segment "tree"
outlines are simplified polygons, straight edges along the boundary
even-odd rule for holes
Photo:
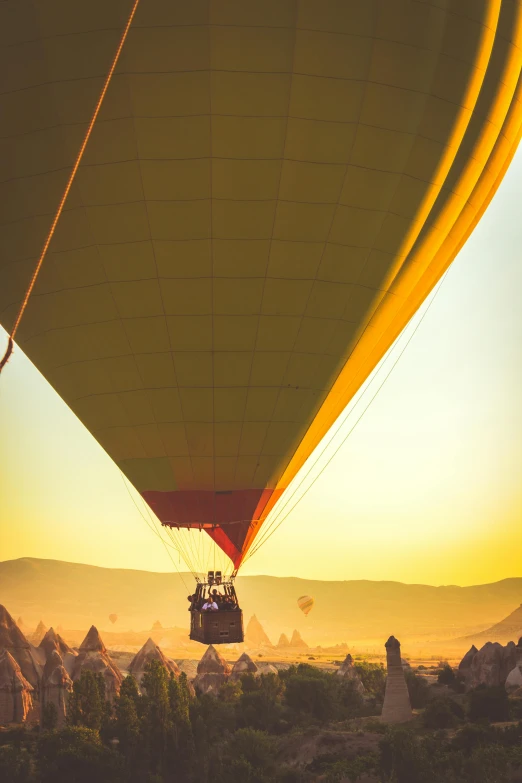
[[[55,729],[57,725],[58,721],[58,713],[54,702],[49,701],[43,705],[41,712],[41,719],[40,724],[42,729],[46,731],[51,731]]]
[[[186,674],[182,673],[178,680],[171,672],[168,688],[170,712],[170,718],[172,723],[174,748],[179,765],[186,769],[190,764],[195,754],[194,740],[190,718],[190,707],[191,695]]]
[[[238,721],[241,726],[255,728],[268,731],[275,729],[280,720],[282,711],[281,702],[281,697],[283,690],[283,685],[279,677],[274,674],[263,675],[256,677],[249,673],[241,678],[242,691],[237,709]]]
[[[508,696],[504,688],[501,686],[490,687],[480,686],[468,694],[468,710],[469,718],[472,722],[483,720],[494,722],[508,720],[509,718],[509,701]]]
[[[286,687],[284,697],[285,704],[293,710],[295,719],[306,717],[322,721],[326,720],[348,718],[359,714],[363,701],[352,680],[343,679],[307,664],[299,664],[299,666],[290,667],[284,678]]]
[[[406,681],[410,698],[411,706],[416,709],[419,709],[425,707],[429,699],[429,686],[424,677],[418,675],[409,669],[405,674]]]
[[[390,728],[379,744],[380,752],[379,764],[383,781],[389,781],[393,783],[435,783],[434,771],[430,756],[411,730],[400,727],[401,728]]]
[[[286,681],[285,700],[286,704],[297,713],[304,714],[318,720],[325,720],[331,716],[332,710],[332,705],[329,698],[328,688],[325,681],[315,677],[302,674],[295,674]]]
[[[82,726],[99,731],[102,727],[106,715],[105,698],[105,685],[102,675],[88,670],[83,670],[79,679],[73,684],[73,691],[69,700],[68,723],[74,726]]]
[[[367,692],[381,701],[384,699],[386,680],[386,670],[382,664],[370,663],[369,662],[357,661],[354,666]]]
[[[117,698],[115,706],[115,733],[119,741],[122,753],[128,758],[132,753],[136,746],[140,733],[141,729],[135,702],[130,696],[124,693]]]
[[[25,748],[18,747],[15,745],[8,745],[0,748],[0,780],[9,783],[28,783],[31,778],[31,762],[29,754]]]
[[[426,728],[437,729],[447,729],[455,726],[464,719],[464,709],[452,699],[444,697],[434,699],[428,703],[424,711],[423,718],[423,723]]]
[[[169,688],[169,673],[160,661],[152,660],[147,665],[142,680],[142,687],[146,693],[144,700],[144,713],[142,723],[144,738],[148,752],[151,771],[162,773],[167,769],[167,755],[169,748],[169,739],[172,739],[173,728],[170,711]]]
[[[443,667],[440,671],[438,675],[437,680],[439,684],[446,685],[450,687],[454,686],[456,681],[456,677],[454,672],[451,666],[446,662]]]
[[[41,783],[94,783],[119,783],[123,781],[120,755],[102,745],[98,731],[80,726],[70,726],[60,731],[46,732],[39,739],[37,749],[37,766]]]
[[[264,732],[248,728],[238,729],[228,742],[224,752],[224,761],[223,765],[224,779],[236,783],[271,783],[274,779],[273,742],[269,736]]]

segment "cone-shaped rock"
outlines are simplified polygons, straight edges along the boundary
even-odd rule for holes
[[[460,677],[463,681],[466,687],[469,688],[471,684],[472,674],[472,662],[474,657],[478,651],[474,644],[472,645],[460,662],[458,666],[458,670]]]
[[[186,674],[189,681],[194,680],[197,674],[197,661],[186,659],[179,662],[178,666],[180,671],[181,672]]]
[[[505,684],[506,690],[509,692],[513,692],[522,687],[522,638],[520,638],[515,650],[516,654],[516,663],[513,669],[508,674]]]
[[[47,631],[38,648],[38,652],[43,652],[45,655],[45,668],[52,652],[55,651],[59,654],[61,663],[65,668],[68,675],[72,672],[76,658],[78,653],[70,648],[60,635],[56,633],[52,627]]]
[[[290,642],[286,634],[282,633],[280,636],[277,646],[277,648],[285,648],[290,646]]]
[[[112,700],[119,692],[123,677],[121,673],[108,654],[106,649],[96,628],[92,626],[79,649],[79,653],[75,660],[72,672],[72,678],[73,682],[79,679],[83,670],[88,670],[102,674],[104,678],[106,691],[106,696],[108,700]]]
[[[49,655],[52,650],[57,650],[62,656],[68,654],[74,654],[74,652],[54,629],[51,627],[46,633],[39,645],[39,647],[45,651],[46,655]]]
[[[290,647],[295,648],[308,648],[308,644],[303,640],[298,630],[294,630],[290,642]]]
[[[42,707],[50,703],[54,704],[57,712],[58,720],[58,725],[64,725],[67,714],[68,695],[72,690],[73,684],[59,651],[56,647],[55,649],[50,649],[44,669],[41,686],[41,693]]]
[[[231,672],[230,667],[213,645],[210,645],[200,661],[197,668],[197,675],[194,680],[194,686],[200,693],[216,693],[219,689],[227,680]]]
[[[400,642],[392,635],[385,644],[387,657],[387,676],[385,694],[381,718],[384,723],[401,723],[409,721],[413,717],[409,695],[404,672],[402,665],[400,650]]]
[[[150,637],[140,650],[134,657],[129,666],[129,673],[135,678],[139,685],[141,685],[141,681],[147,665],[150,661],[155,660],[159,661],[165,668],[168,672],[173,674],[178,678],[180,674],[180,670],[175,662],[167,658],[161,650]]]
[[[33,687],[23,675],[21,668],[15,659],[6,648],[0,651],[0,724],[20,723],[25,721],[33,705],[32,697],[33,693]]]
[[[159,631],[163,630],[163,627],[160,621],[158,620],[154,622],[151,630],[154,631]]]
[[[259,670],[257,666],[247,653],[243,653],[235,663],[230,674],[230,679],[234,681],[240,680],[241,676],[248,673],[255,675],[259,674]]]
[[[247,625],[245,636],[245,641],[249,647],[257,648],[258,647],[274,647],[264,630],[256,615],[253,615]]]
[[[464,671],[470,669],[472,661],[475,655],[478,651],[474,644],[463,657],[458,666],[458,671]]]
[[[0,605],[0,649],[6,649],[12,656],[19,666],[23,676],[34,688],[38,687],[41,674],[41,668],[36,657],[32,646],[18,627],[14,620],[4,606]]]
[[[45,635],[48,629],[45,625],[42,620],[40,620],[34,632],[33,636],[34,644],[38,646]]]
[[[341,666],[337,671],[336,674],[344,678],[352,680],[356,691],[361,694],[365,693],[365,689],[360,677],[354,665],[352,655],[348,653],[345,659]]]
[[[258,673],[265,675],[272,674],[279,675],[278,669],[273,665],[268,663],[258,664]]]
[[[476,687],[480,685],[493,686],[499,686],[505,684],[508,674],[512,671],[516,664],[517,658],[516,647],[513,642],[509,642],[505,647],[496,642],[487,642],[474,656],[471,663],[471,686]]]

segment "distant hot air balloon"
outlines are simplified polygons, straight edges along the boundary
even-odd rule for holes
[[[109,619],[112,624],[113,624],[117,621],[118,617],[116,614],[113,613],[109,615]]]
[[[519,141],[522,121],[521,65],[522,47],[521,0],[446,0],[440,3],[405,0],[251,0],[244,2],[159,0],[140,2],[15,340],[111,457],[166,527],[205,530],[238,568],[255,541],[270,510],[452,262],[481,217],[501,181]],[[45,14],[38,3],[0,3],[0,28],[8,45],[0,98],[2,190],[0,229],[0,322],[11,331],[71,172],[125,26],[134,1],[47,0]]]
[[[314,598],[310,596],[306,595],[298,598],[297,603],[300,610],[307,616],[308,616],[314,605]]]

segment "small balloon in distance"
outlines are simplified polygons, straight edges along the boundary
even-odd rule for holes
[[[117,621],[118,617],[116,614],[113,613],[109,615],[109,619],[112,624],[113,624]]]
[[[297,603],[300,610],[307,616],[313,607],[314,605],[314,598],[306,595],[298,598]]]

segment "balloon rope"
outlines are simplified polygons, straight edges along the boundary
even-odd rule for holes
[[[154,525],[149,523],[137,504],[129,488],[126,477],[120,469],[120,474],[124,485],[136,509],[147,525],[163,544],[167,553],[178,573],[185,588],[188,589],[182,574],[177,567],[169,549],[169,545],[163,538]],[[153,518],[149,515],[152,523],[154,522]],[[177,551],[177,547],[173,546]]]
[[[289,499],[275,515],[273,519],[269,524],[266,532],[260,538],[248,553],[241,566],[251,557],[268,541],[290,514],[303,499],[337,454],[359,423],[378,395],[385,384],[424,320],[443,284],[448,274],[449,267],[443,275],[427,307],[383,380],[359,416],[321,469],[305,489],[303,493],[283,516],[278,520],[285,508],[298,491],[317,464],[334,438],[340,431],[341,426],[348,418],[351,412],[346,417],[335,434],[324,447],[320,454],[316,457],[312,464],[291,495]]]
[[[66,186],[37,263],[14,324],[10,333],[7,349],[0,363],[0,373],[7,363],[13,350],[15,336],[23,316],[51,242],[77,172],[80,165],[87,145],[117,64],[140,0],[135,0],[120,40],[114,57],[95,108]]]

